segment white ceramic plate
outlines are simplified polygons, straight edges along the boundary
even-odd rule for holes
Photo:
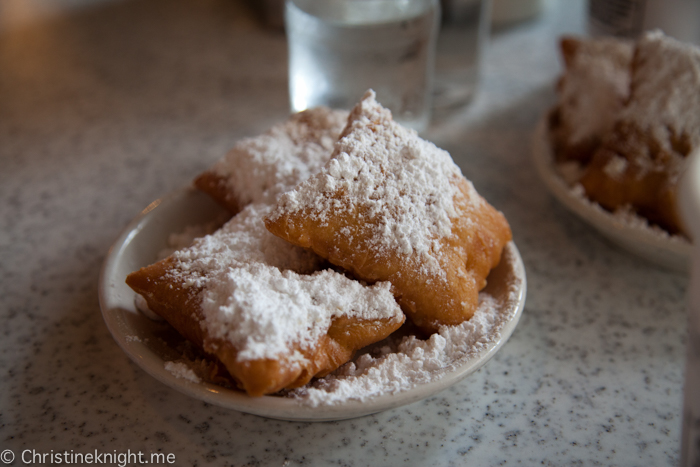
[[[535,166],[544,184],[563,205],[590,224],[616,244],[629,251],[657,265],[671,270],[686,273],[689,269],[692,246],[690,242],[680,236],[671,236],[660,228],[651,226],[639,216],[633,223],[627,218],[611,213],[577,193],[560,177],[554,165],[554,155],[549,141],[546,118],[538,124],[533,140],[533,155]]]
[[[375,413],[414,402],[429,396],[454,384],[477,370],[493,357],[514,331],[523,309],[526,292],[525,270],[517,248],[511,242],[507,247],[500,265],[489,276],[489,284],[485,292],[496,299],[500,324],[496,326],[495,338],[472,357],[459,362],[455,369],[446,373],[438,380],[414,386],[398,393],[386,394],[362,401],[352,399],[330,405],[311,406],[293,398],[274,396],[252,398],[241,392],[202,382],[198,384],[176,376],[164,367],[165,363],[182,357],[175,348],[182,339],[166,322],[151,320],[137,310],[135,304],[135,293],[124,283],[127,274],[155,261],[159,252],[166,248],[169,234],[183,231],[186,227],[205,223],[215,219],[222,214],[221,209],[205,195],[193,189],[186,189],[154,202],[129,224],[110,250],[103,266],[99,287],[100,303],[104,319],[113,337],[128,356],[148,373],[167,385],[183,393],[210,403],[244,412],[277,419],[303,421],[341,420]]]

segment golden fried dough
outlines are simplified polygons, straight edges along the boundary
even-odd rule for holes
[[[441,325],[454,325],[469,319],[477,307],[479,290],[484,287],[489,271],[498,264],[503,247],[511,238],[511,231],[503,215],[488,204],[464,177],[449,155],[392,120],[390,112],[379,105],[370,90],[352,111],[342,137],[336,145],[331,160],[319,173],[280,197],[276,208],[264,223],[272,233],[297,245],[308,248],[366,282],[390,281],[395,295],[403,310],[418,326],[427,331],[435,331]]]
[[[262,219],[271,209],[265,205],[249,205],[217,232],[199,239],[190,247],[176,252],[168,258],[130,274],[126,283],[145,298],[151,310],[165,319],[183,336],[221,361],[235,381],[251,396],[258,396],[304,385],[314,376],[324,376],[349,360],[356,350],[386,337],[401,326],[405,318],[394,299],[387,282],[367,286],[332,270],[318,271],[319,258],[272,235],[264,228]]]
[[[604,136],[612,127],[629,94],[630,66],[632,58],[633,46],[631,42],[613,38],[589,38],[563,37],[560,43],[561,54],[564,62],[564,71],[557,85],[558,102],[550,116],[550,128],[553,139],[556,161],[575,161],[587,163]]]
[[[273,202],[279,194],[290,189],[316,171],[328,161],[334,144],[345,125],[348,112],[318,107],[292,115],[286,122],[275,126],[262,135],[244,139],[235,145],[233,149],[209,169],[197,177],[194,182],[195,186],[235,214],[248,204],[254,202]]]
[[[630,98],[620,112],[613,128],[605,137],[580,180],[588,197],[611,211],[628,206],[654,223],[673,233],[683,232],[683,226],[677,209],[676,196],[677,183],[685,167],[688,154],[700,146],[700,49],[681,43],[658,32],[647,34],[637,42],[632,66]]]

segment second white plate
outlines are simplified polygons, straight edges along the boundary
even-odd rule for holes
[[[533,138],[533,155],[535,166],[542,180],[551,193],[566,207],[619,246],[655,264],[674,271],[687,273],[689,269],[692,246],[685,238],[671,235],[657,227],[651,226],[641,217],[634,222],[610,212],[576,192],[560,177],[554,165],[554,158],[548,134],[546,117],[538,125]]]

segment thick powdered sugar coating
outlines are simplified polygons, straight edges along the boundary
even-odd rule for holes
[[[292,191],[282,194],[277,209],[271,217],[272,221],[287,213],[303,211],[312,213],[322,221],[330,215],[342,214],[343,210],[356,209],[374,222],[366,224],[370,243],[376,251],[390,250],[397,253],[425,255],[440,248],[436,240],[451,234],[452,218],[458,216],[452,201],[458,189],[452,181],[461,178],[461,173],[447,152],[420,138],[415,131],[402,127],[392,120],[391,113],[376,102],[374,94],[371,90],[353,111],[343,137],[337,143],[331,161],[318,173]],[[475,202],[482,202],[470,184]],[[334,196],[339,193],[343,194],[338,200]]]
[[[327,376],[301,388],[290,391],[288,395],[295,398],[305,405],[314,406],[338,404],[350,400],[367,400],[373,397],[410,390],[417,385],[433,382],[464,365],[501,339],[501,333],[505,325],[514,318],[524,277],[512,276],[507,295],[495,297],[485,293],[480,293],[480,304],[471,320],[455,326],[444,326],[425,341],[412,336],[392,340],[375,354],[364,354]]]
[[[197,239],[191,247],[176,251],[172,256],[176,263],[176,268],[170,273],[177,276],[187,286],[214,287],[220,276],[231,268],[252,263],[261,263],[281,269],[290,269],[300,273],[310,273],[318,269],[322,261],[318,256],[302,248],[292,245],[268,232],[263,223],[264,217],[272,210],[271,206],[264,204],[251,204],[214,233]]]
[[[700,145],[700,48],[679,42],[657,31],[645,34],[638,42],[635,55],[630,102],[620,115],[620,121],[631,123],[645,133],[649,134],[665,153],[673,157],[665,166],[675,183],[684,169],[687,154]],[[639,164],[644,162],[644,158],[637,158]]]
[[[648,33],[640,39],[637,45],[630,103],[623,111],[621,118],[635,122],[643,128],[651,131],[659,142],[672,140],[668,131],[676,131],[679,138],[683,132],[690,137],[694,146],[700,145],[700,78],[700,48],[679,42],[658,31]]]
[[[248,360],[288,356],[292,344],[305,348],[313,346],[328,330],[334,316],[345,316],[363,318],[368,320],[385,319],[400,321],[402,315],[390,291],[390,283],[384,282],[368,287],[332,270],[319,271],[311,275],[301,275],[289,270],[283,271],[261,263],[256,263],[237,268],[232,268],[217,280],[216,286],[205,290],[202,303],[205,317],[204,325],[211,337],[228,340],[239,350],[238,360]]]
[[[268,232],[264,227],[263,219],[272,208],[267,205],[256,204],[248,206],[215,233],[196,240],[192,246],[174,253],[175,268],[169,273],[186,286],[195,286],[203,289],[201,307],[204,319],[200,323],[210,338],[227,340],[239,351],[237,359],[242,360],[278,358],[280,354],[288,354],[293,346],[305,347],[314,345],[327,331],[334,316],[345,316],[372,319],[390,319],[399,321],[404,318],[390,291],[390,283],[378,283],[370,287],[331,270],[318,271],[322,260],[309,251],[290,244]]]
[[[378,356],[364,354],[351,363],[345,365],[332,374],[305,387],[293,391],[292,395],[301,402],[310,406],[329,405],[349,400],[364,400],[381,395],[406,391],[419,384],[429,383],[456,369],[458,365],[483,350],[499,336],[494,327],[498,317],[497,308],[492,297],[484,295],[479,308],[470,320],[458,326],[446,326],[426,340],[421,340],[413,336],[405,337],[394,346],[387,346],[381,349]]]
[[[631,43],[612,38],[576,40],[576,50],[567,60],[565,73],[559,85],[561,119],[567,127],[569,144],[578,144],[590,139],[600,137],[611,128],[629,93],[630,73],[629,67],[631,62],[633,47]]]
[[[212,171],[219,176],[225,178],[228,186],[235,194],[241,205],[262,202],[273,202],[279,194],[289,190],[319,170],[329,159],[335,142],[346,123],[348,112],[318,107],[294,115],[287,121],[274,127],[262,135],[242,140],[222,159],[213,166]]]

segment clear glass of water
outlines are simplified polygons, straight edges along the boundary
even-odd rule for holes
[[[285,19],[289,52],[289,85],[291,108],[294,112],[321,105],[337,108],[350,109],[358,102],[366,90],[371,88],[376,92],[378,101],[391,110],[395,120],[420,132],[427,128],[431,115],[435,47],[439,25],[439,0],[286,0]]]
[[[478,86],[481,55],[490,31],[490,18],[491,4],[490,0],[441,0],[442,10],[441,26],[437,47],[434,92],[434,107],[437,112],[449,111],[458,108],[471,101]]]

